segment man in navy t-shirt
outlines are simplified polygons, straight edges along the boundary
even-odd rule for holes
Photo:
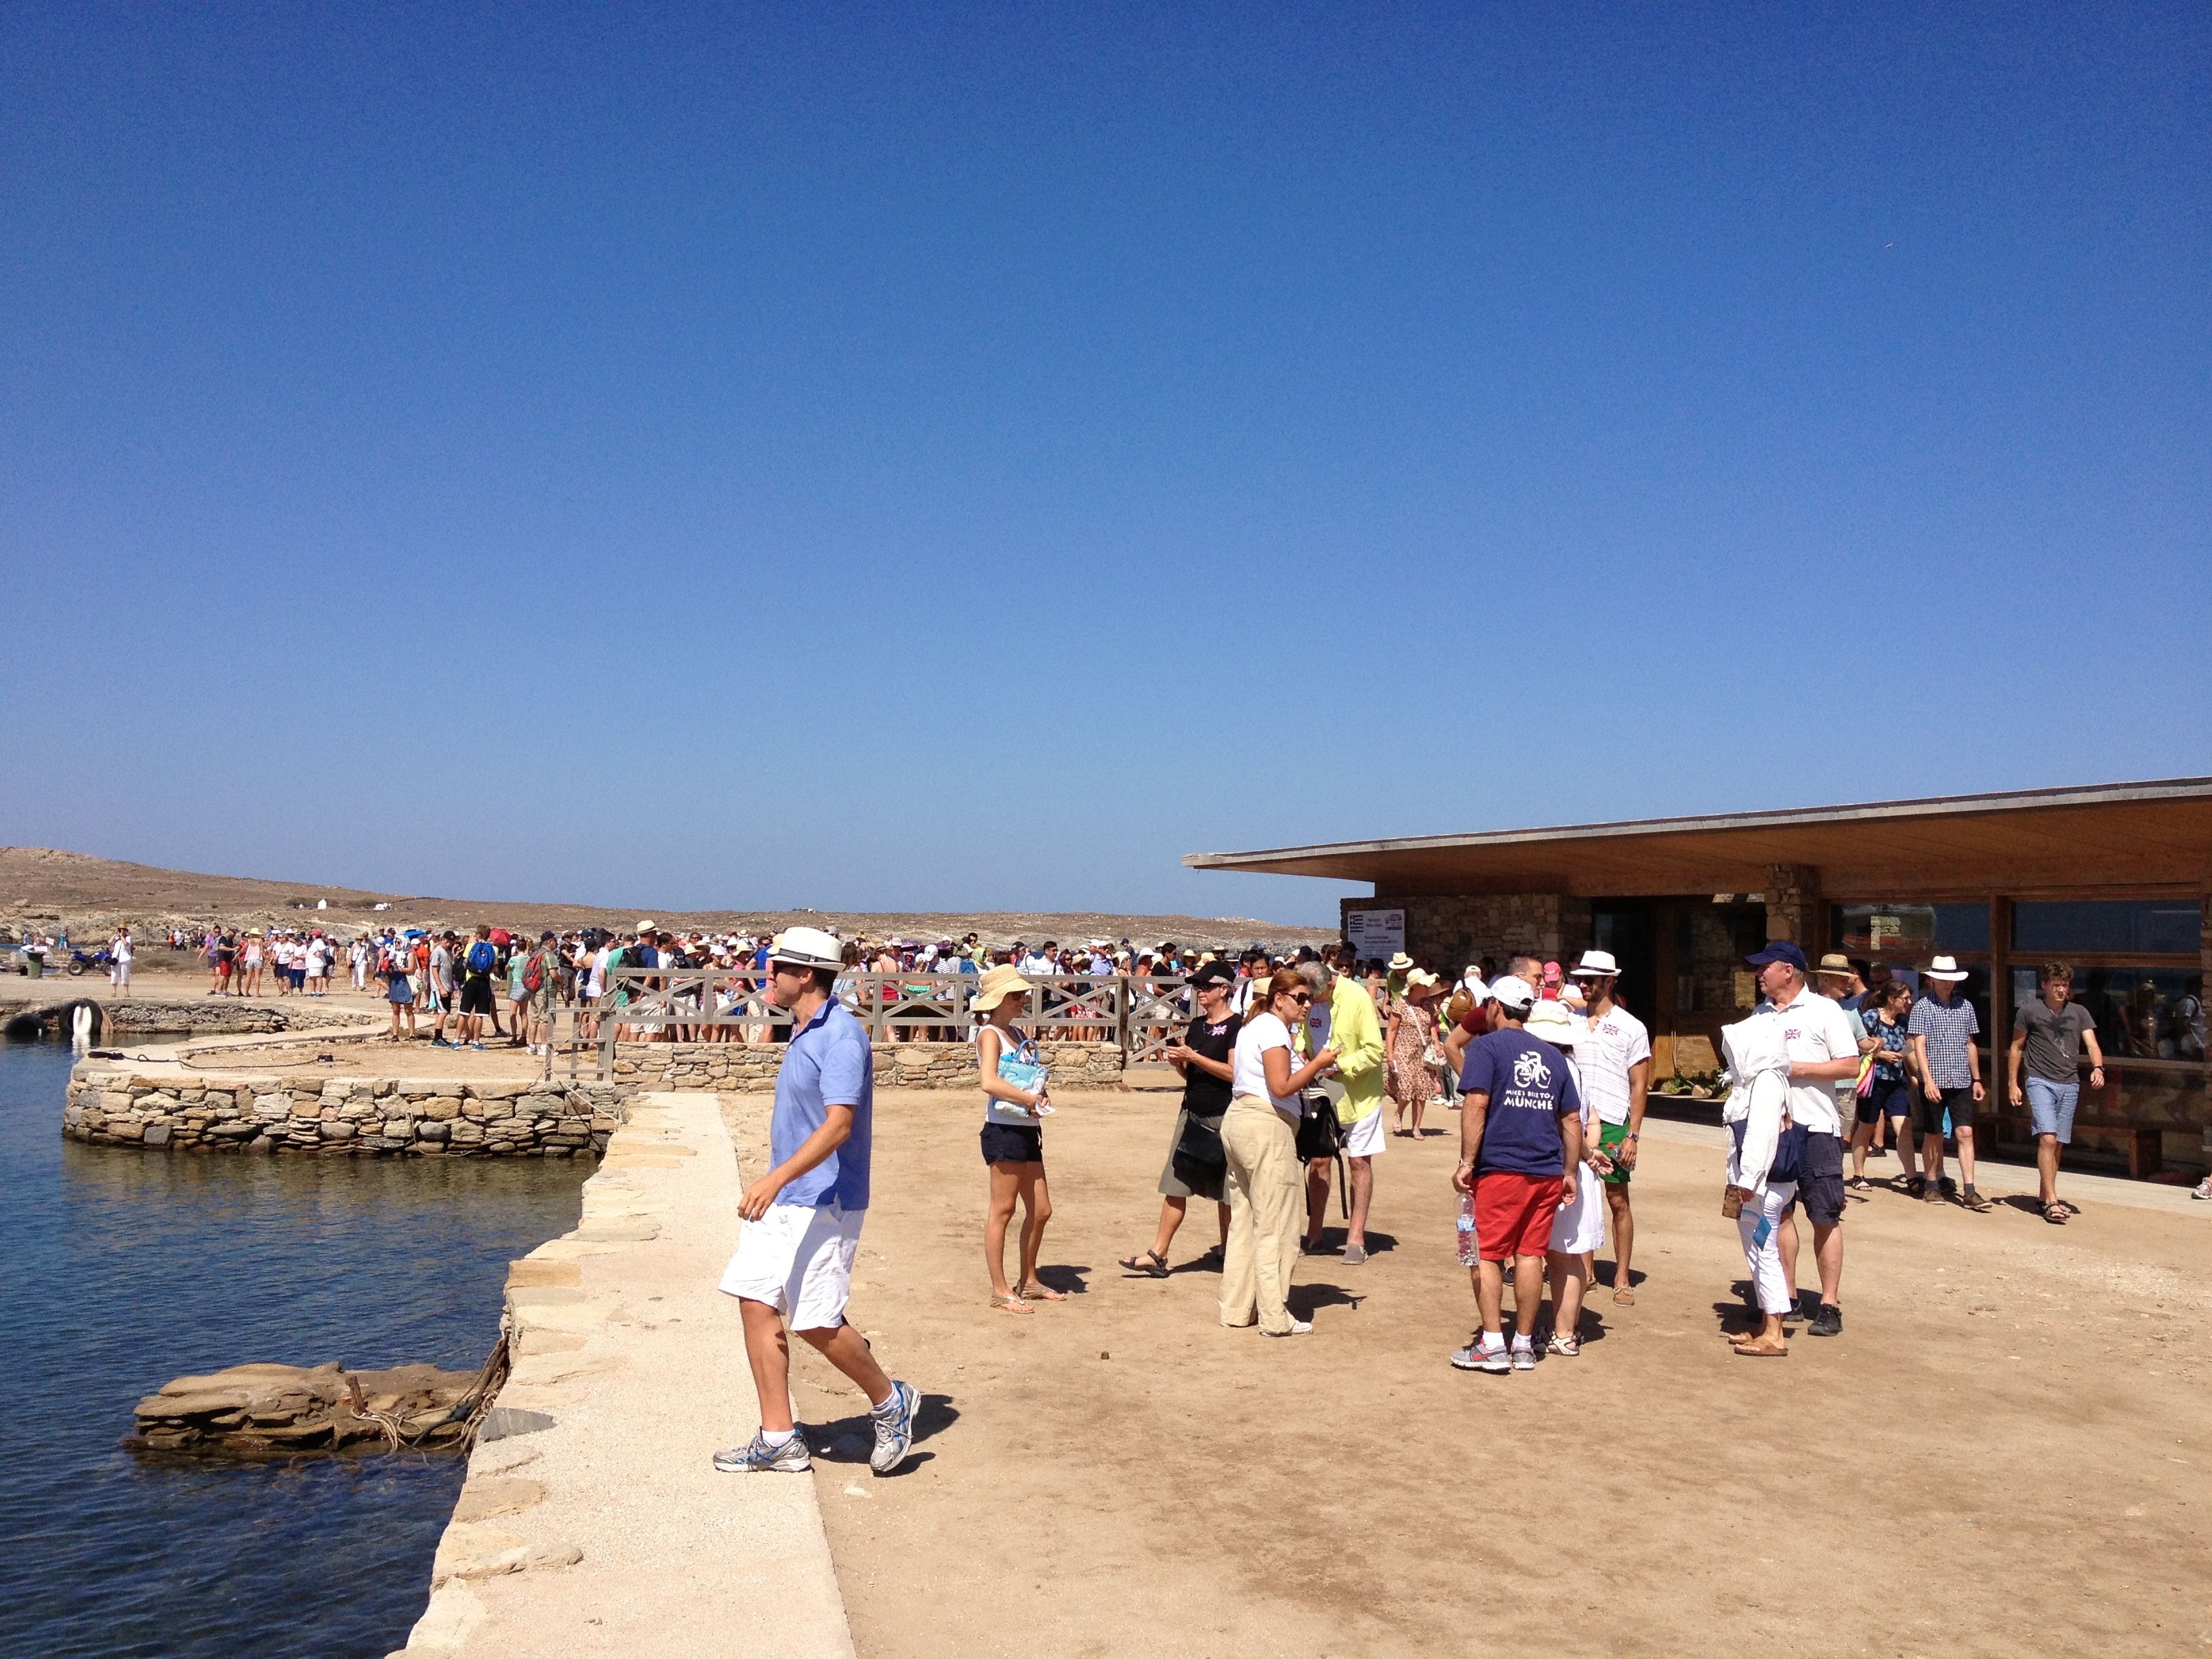
[[[1486,1010],[1490,1030],[1469,1046],[1462,1071],[1462,1158],[1453,1177],[1455,1189],[1472,1195],[1480,1252],[1476,1291],[1483,1325],[1479,1340],[1451,1355],[1456,1367],[1496,1372],[1534,1369],[1534,1334],[1553,1222],[1562,1202],[1571,1202],[1583,1153],[1579,1097],[1561,1052],[1522,1029],[1536,993],[1526,981],[1508,976],[1489,988]],[[1513,1260],[1516,1330],[1509,1355],[1502,1334],[1504,1263]]]

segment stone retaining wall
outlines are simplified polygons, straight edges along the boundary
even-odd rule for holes
[[[89,1060],[76,1066],[67,1091],[63,1133],[82,1141],[168,1150],[280,1152],[350,1155],[566,1157],[603,1151],[636,1089],[635,1085],[356,1078],[298,1079],[271,1075],[148,1074]]]
[[[772,1091],[783,1054],[781,1044],[708,1043],[624,1043],[617,1046],[614,1073],[618,1085],[654,1090],[705,1090],[736,1093]],[[878,1088],[959,1089],[981,1090],[975,1050],[972,1043],[894,1042],[874,1043],[875,1082]],[[1116,1088],[1123,1083],[1122,1056],[1117,1042],[1040,1042],[1039,1055],[1053,1081],[1066,1088]]]

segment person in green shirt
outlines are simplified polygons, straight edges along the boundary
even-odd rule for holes
[[[1353,1267],[1367,1261],[1364,1233],[1373,1189],[1372,1158],[1387,1148],[1382,1110],[1387,1103],[1385,1046],[1373,998],[1360,981],[1322,961],[1299,963],[1297,971],[1313,990],[1309,1053],[1334,1048],[1337,1057],[1329,1079],[1343,1089],[1335,1108],[1345,1133],[1349,1213],[1342,1261]],[[1320,1252],[1334,1161],[1318,1158],[1310,1163],[1307,1179],[1308,1224],[1305,1249],[1310,1254]]]

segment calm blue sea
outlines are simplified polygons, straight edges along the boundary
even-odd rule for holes
[[[417,1360],[473,1370],[495,1338],[506,1262],[574,1224],[586,1162],[325,1159],[139,1152],[64,1142],[59,1118],[71,1055],[65,1045],[8,1044],[0,1052],[0,1654],[50,1656],[382,1656],[400,1646],[426,1601],[430,1559],[464,1473],[458,1458],[405,1455],[247,1468],[143,1461],[118,1449],[136,1401],[175,1376],[252,1361],[375,1367]]]

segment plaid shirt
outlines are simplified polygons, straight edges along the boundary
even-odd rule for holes
[[[1963,995],[1955,993],[1948,1005],[1937,1002],[1931,995],[1923,995],[1912,1007],[1907,1028],[1908,1036],[1924,1037],[1929,1076],[1940,1089],[1957,1089],[1969,1087],[1973,1079],[1967,1055],[1972,1039],[1979,1031],[1977,1012]]]

